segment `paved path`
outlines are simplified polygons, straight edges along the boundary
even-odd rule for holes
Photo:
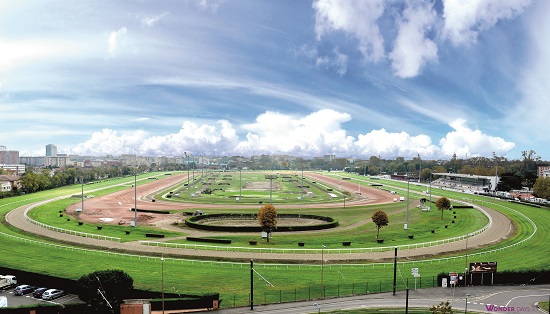
[[[449,301],[455,313],[465,313],[467,308],[468,312],[472,311],[476,313],[515,312],[546,313],[537,308],[536,303],[549,300],[550,294],[550,285],[530,285],[528,286],[483,286],[448,288],[437,287],[414,290],[409,289],[409,310],[413,308],[422,308],[426,309],[441,302]],[[348,309],[383,308],[388,308],[387,313],[391,313],[389,308],[399,308],[404,309],[406,305],[406,291],[397,291],[395,295],[390,292],[320,300],[315,300],[265,305],[255,305],[253,310],[248,307],[222,309],[216,312],[222,314],[264,313],[277,314],[301,314],[334,311]],[[467,300],[465,294],[469,295]]]
[[[143,253],[149,255],[165,255],[175,257],[185,257],[190,258],[203,257],[221,259],[247,261],[251,259],[258,261],[274,261],[285,262],[296,261],[318,263],[320,253],[301,253],[297,254],[287,253],[238,252],[230,251],[199,250],[167,247],[146,246],[136,242],[130,242],[122,243],[96,239],[62,233],[47,229],[34,224],[24,217],[24,212],[33,204],[20,207],[6,214],[6,221],[13,226],[24,231],[69,244],[82,245],[89,247],[127,253]],[[397,256],[406,259],[414,259],[427,258],[434,255],[445,253],[462,251],[466,249],[494,244],[511,235],[513,230],[511,222],[502,214],[490,208],[482,207],[492,218],[492,224],[487,230],[468,239],[432,246],[405,250],[401,248]],[[370,252],[334,253],[335,251],[326,249],[324,256],[325,261],[372,261],[393,260],[394,250],[383,252]]]

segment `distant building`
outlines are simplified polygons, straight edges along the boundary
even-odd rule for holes
[[[549,177],[550,175],[550,166],[539,166],[538,169],[538,176],[541,177]]]
[[[326,154],[328,155],[324,155],[323,160],[326,162],[330,162],[336,159],[336,158],[335,154]]]
[[[10,151],[6,149],[6,146],[0,146],[0,164],[19,164],[20,162],[19,151]]]
[[[0,169],[2,169],[8,171],[13,174],[17,175],[21,175],[25,173],[26,169],[25,165],[21,164],[0,164]]]
[[[46,157],[56,157],[57,155],[57,146],[52,144],[48,144],[47,146],[46,144]]]

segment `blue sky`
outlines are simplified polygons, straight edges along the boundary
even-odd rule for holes
[[[368,158],[372,156],[432,159],[465,158],[473,156],[520,158],[523,150],[534,150],[544,160],[550,160],[549,130],[550,74],[550,1],[537,0],[422,1],[418,0],[282,0],[112,1],[108,0],[78,1],[1,0],[0,13],[0,144],[26,155],[43,155],[47,144],[56,144],[60,153],[101,156],[127,154],[159,156],[181,156],[185,152],[208,155],[234,155],[285,154],[310,157],[333,153],[340,157]]]

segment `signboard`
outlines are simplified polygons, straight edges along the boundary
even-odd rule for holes
[[[497,262],[478,262],[474,263],[470,263],[470,267],[469,269],[470,273],[495,273],[497,270]]]
[[[420,277],[420,275],[418,271],[419,271],[418,268],[412,268],[411,271],[412,275],[416,278],[416,277]]]
[[[458,274],[455,272],[450,272],[449,275],[450,279],[449,280],[449,284],[452,286],[454,286],[458,284]]]

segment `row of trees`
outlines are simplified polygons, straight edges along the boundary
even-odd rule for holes
[[[275,208],[272,204],[267,204],[260,209],[258,213],[258,220],[261,227],[263,231],[267,233],[267,241],[268,243],[272,231],[276,229],[277,225],[277,212]],[[379,238],[380,229],[385,226],[389,225],[389,220],[387,214],[381,210],[376,210],[371,217],[372,220],[377,227],[377,234],[376,238]],[[451,202],[447,197],[442,197],[437,200],[435,204],[437,208],[441,211],[441,219],[443,219],[443,212],[451,208]]]

